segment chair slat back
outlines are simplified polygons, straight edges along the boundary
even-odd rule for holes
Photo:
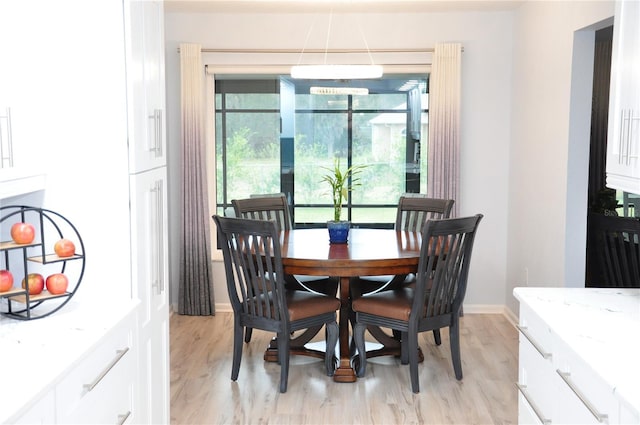
[[[606,217],[603,221],[602,239],[604,255],[603,256],[605,280],[604,284],[607,286],[618,287],[640,287],[640,221],[634,218],[612,217]]]
[[[288,320],[284,283],[279,277],[283,276],[279,236],[280,234],[276,227],[276,223],[272,221],[222,217],[217,215],[213,217],[217,227],[218,236],[223,254],[228,292],[234,313],[261,319],[278,321]]]
[[[476,232],[479,223],[484,215],[478,214],[470,217],[434,220],[429,220],[423,229],[421,253],[416,280],[416,291],[411,314],[415,320],[415,315],[421,315],[421,319],[459,312],[465,295],[470,260]]]
[[[408,194],[400,196],[398,205],[395,226],[396,230],[411,231],[422,231],[424,225],[427,220],[449,218],[454,202],[453,200],[430,198],[423,195]]]
[[[243,199],[231,200],[235,211],[236,217],[257,220],[271,220],[276,222],[279,230],[291,230],[291,221],[289,207],[287,200],[284,194],[279,194],[275,195],[255,195],[249,198]]]

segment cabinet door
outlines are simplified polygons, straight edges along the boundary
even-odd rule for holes
[[[168,393],[169,384],[168,335],[168,289],[167,198],[166,169],[163,167],[131,176],[132,197],[131,202],[132,249],[135,259],[133,263],[135,292],[141,303],[139,322],[140,348],[140,381],[143,388],[141,392],[140,419],[141,423],[167,423],[169,402]]]
[[[164,14],[162,1],[150,1],[128,0],[125,14],[127,57],[127,76],[129,88],[128,102],[129,106],[130,160],[131,173],[135,173],[166,165],[166,149],[164,53]]]
[[[640,9],[640,2],[634,1],[617,1],[614,28],[610,101],[607,164],[607,186],[634,193],[640,193],[640,82],[637,77],[640,73]]]

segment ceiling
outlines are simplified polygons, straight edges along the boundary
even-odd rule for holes
[[[493,11],[512,10],[518,7],[522,2],[532,0],[345,0],[341,1],[331,0],[194,0],[165,0],[165,11],[171,13],[282,13],[309,13],[326,12],[330,10],[334,12],[383,13],[390,13],[394,12],[405,13],[467,11]]]

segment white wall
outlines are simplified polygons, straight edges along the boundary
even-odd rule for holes
[[[606,24],[602,22],[613,15],[613,1],[563,1],[547,2],[533,1],[525,3],[518,11],[514,24],[512,127],[509,162],[510,166],[509,179],[507,273],[507,306],[513,311],[517,311],[517,305],[511,294],[513,286],[584,286],[584,268],[589,146],[590,80],[593,51],[592,31]]]
[[[509,161],[511,114],[513,12],[462,12],[458,13],[366,14],[360,15],[362,28],[370,48],[432,48],[436,42],[460,42],[464,45],[462,87],[463,93],[461,157],[461,191],[459,203],[461,215],[484,214],[477,238],[467,295],[467,311],[504,306],[507,302],[507,242]],[[205,48],[301,48],[308,30],[315,16],[310,14],[202,14],[168,13],[165,22],[170,191],[170,231],[172,302],[175,307],[179,274],[178,200],[179,182],[179,67],[178,44],[184,42],[199,43]],[[353,27],[334,15],[330,48],[361,48],[361,38],[344,32]],[[215,262],[215,297],[219,308],[228,302],[221,264]],[[238,62],[281,63],[282,59],[245,55],[237,58]],[[324,37],[309,41],[308,48],[323,48]],[[229,59],[207,55],[205,63],[216,60],[231,63]]]

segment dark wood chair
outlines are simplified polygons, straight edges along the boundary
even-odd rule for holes
[[[396,214],[395,229],[407,231],[422,231],[426,220],[449,218],[455,200],[431,198],[423,194],[414,194],[408,193],[400,196]],[[362,276],[350,280],[350,291],[352,299],[384,291],[397,289],[415,282],[415,274],[404,275]],[[378,341],[384,341],[386,336],[380,329],[372,326],[368,330]],[[433,333],[436,344],[441,345],[441,335],[437,328]],[[394,339],[400,339],[398,332],[394,332]],[[352,324],[354,320],[352,316],[351,320]]]
[[[448,327],[449,331],[453,366],[457,380],[462,379],[462,373],[459,336],[459,317],[466,290],[469,267],[475,235],[479,223],[483,216],[479,214],[471,217],[436,220],[429,220],[423,229],[421,253],[415,285],[401,287],[392,291],[385,291],[361,297],[353,301],[352,308],[356,315],[354,333],[355,344],[358,351],[358,361],[357,376],[365,376],[367,360],[364,335],[367,325],[391,329],[401,332],[401,362],[409,362],[412,392],[419,393],[418,366],[418,333]]]
[[[278,230],[288,230],[292,228],[292,223],[289,203],[283,193],[277,194],[263,194],[251,195],[250,198],[232,200],[232,203],[236,217],[243,218],[261,220],[271,220],[276,222]],[[337,292],[338,284],[337,278],[318,276],[285,275],[284,277],[287,289],[292,290],[301,290],[319,294],[335,296]],[[246,329],[245,342],[250,342],[252,332],[250,327]]]
[[[592,245],[595,252],[595,259],[602,270],[601,281],[593,283],[589,286],[606,287],[640,287],[640,219],[596,214],[591,214],[589,218],[593,241]]]
[[[280,234],[276,224],[272,221],[222,217],[215,215],[214,219],[223,254],[228,292],[234,315],[234,336],[231,380],[236,381],[238,377],[243,347],[242,339],[245,328],[249,327],[277,333],[278,353],[278,361],[281,367],[280,384],[280,392],[286,392],[287,388],[290,351],[290,334],[298,330],[326,326],[326,343],[325,366],[327,375],[332,376],[335,370],[335,349],[338,337],[338,326],[336,320],[336,312],[340,307],[340,302],[337,298],[303,291],[290,291],[285,289],[280,242]]]
[[[284,194],[275,194],[253,195],[249,198],[232,200],[232,204],[235,212],[236,217],[258,220],[271,220],[276,222],[278,230],[288,230],[292,227],[288,202]]]

